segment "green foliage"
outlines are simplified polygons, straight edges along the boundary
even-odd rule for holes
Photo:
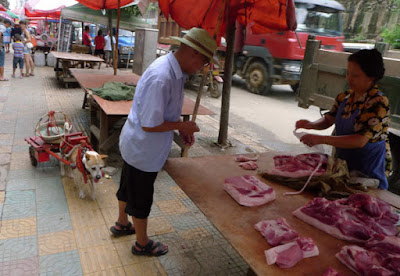
[[[132,17],[136,17],[141,16],[141,14],[139,8],[138,9],[137,5],[134,5],[124,8],[125,11],[129,13]]]
[[[398,24],[392,29],[394,30],[390,30],[386,28],[385,28],[381,34],[381,35],[384,40],[384,42],[390,43],[394,49],[400,49],[400,25]]]

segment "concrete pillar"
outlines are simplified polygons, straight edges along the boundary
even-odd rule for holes
[[[157,45],[158,35],[158,29],[140,28],[136,28],[135,33],[135,39],[134,60],[132,72],[141,76],[147,68],[156,58]]]

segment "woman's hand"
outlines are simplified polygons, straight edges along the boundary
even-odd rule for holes
[[[313,126],[311,122],[307,120],[300,120],[296,122],[295,127],[296,130],[300,128],[307,129],[313,129]]]
[[[306,145],[310,147],[320,144],[325,144],[326,137],[324,136],[309,134],[305,134],[307,135],[302,136],[300,140],[302,142]]]

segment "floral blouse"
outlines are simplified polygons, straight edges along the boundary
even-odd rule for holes
[[[359,109],[359,112],[355,119],[354,129],[355,133],[368,137],[371,143],[377,142],[385,140],[386,144],[386,175],[389,176],[392,168],[392,160],[388,137],[388,131],[390,119],[390,109],[388,97],[379,94],[380,90],[375,86],[357,99],[355,99],[355,95],[352,90],[349,90],[339,94],[335,99],[335,103],[328,114],[333,117],[336,117],[336,115],[342,102],[346,99],[347,100],[342,113],[342,118],[348,118],[354,110]]]

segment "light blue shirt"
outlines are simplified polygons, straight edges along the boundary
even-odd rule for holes
[[[184,97],[183,88],[187,74],[183,73],[173,53],[161,57],[154,61],[148,68],[139,80],[136,90],[132,106],[127,120],[121,132],[119,145],[122,157],[128,164],[140,170],[147,172],[158,172],[164,164],[170,151],[173,139],[173,131],[163,132],[145,132],[142,127],[152,128],[160,125],[167,121],[177,122],[180,119]]]

